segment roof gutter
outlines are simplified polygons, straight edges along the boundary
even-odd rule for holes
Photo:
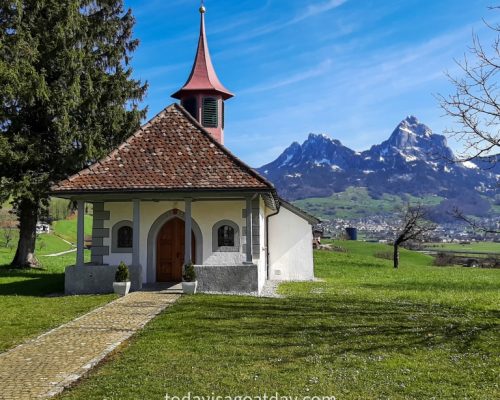
[[[237,194],[250,193],[273,193],[273,189],[259,188],[237,188],[222,188],[218,189],[204,188],[151,188],[125,189],[97,189],[83,190],[79,189],[73,190],[58,190],[53,188],[49,191],[49,195],[55,197],[65,197],[67,198],[75,196],[110,195],[117,195],[121,196],[126,195],[144,195],[159,194],[163,195],[170,194],[180,194],[209,193],[213,194],[222,193],[233,193]]]
[[[276,211],[266,217],[265,229],[266,247],[266,266],[267,280],[270,280],[270,261],[269,240],[269,222],[270,218],[278,214],[280,210],[279,203]]]

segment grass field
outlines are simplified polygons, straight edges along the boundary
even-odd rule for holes
[[[73,218],[64,220],[55,221],[53,224],[53,228],[56,234],[62,238],[76,244],[77,228],[76,219],[74,216]],[[85,235],[89,237],[92,233],[92,216],[88,215],[85,215],[84,225],[85,229]]]
[[[0,261],[0,331],[0,352],[70,320],[84,313],[113,299],[115,295],[93,296],[60,296],[64,291],[64,271],[65,267],[74,263],[76,255],[72,254],[51,258],[43,258],[43,270],[11,270],[3,263],[10,262],[12,255],[0,254]],[[88,259],[89,254],[85,254]]]
[[[500,243],[488,242],[478,242],[474,243],[467,244],[449,243],[430,243],[423,246],[427,249],[430,249],[438,251],[461,251],[480,252],[495,253],[500,254]]]
[[[311,198],[295,201],[294,204],[303,209],[317,216],[325,219],[338,218],[361,218],[376,215],[383,215],[393,213],[399,210],[407,201],[414,202],[420,202],[425,205],[434,206],[439,204],[444,199],[438,196],[429,196],[422,198],[418,198],[408,195],[404,199],[400,196],[385,194],[379,199],[373,199],[369,194],[367,188],[358,188],[350,187],[346,191],[324,198]]]
[[[72,243],[76,243],[76,218],[64,220],[55,221],[51,228],[52,230],[50,234],[40,234],[37,238],[35,253],[42,265],[48,260],[45,255],[58,253],[73,249],[71,245],[63,240],[68,241]],[[11,242],[12,248],[6,248],[4,244],[5,240],[2,234],[2,229],[0,229],[0,265],[8,264],[12,259],[13,252],[17,245],[18,239],[18,234],[17,230],[13,230],[13,238]],[[92,216],[86,214],[85,219],[85,235],[90,236],[92,231]],[[72,262],[74,262],[74,256]]]
[[[13,241],[14,247],[10,249],[4,247],[0,247],[0,324],[0,352],[70,320],[84,313],[113,299],[115,295],[97,296],[60,296],[64,291],[64,268],[75,263],[75,254],[71,253],[67,255],[56,257],[44,257],[44,255],[60,252],[71,249],[70,245],[54,234],[47,234],[39,235],[36,248],[36,254],[41,264],[42,270],[11,270],[8,265],[12,260],[17,242],[17,232]],[[76,241],[76,230],[71,227],[77,224],[73,221],[57,223],[55,233],[60,233],[72,241]],[[86,215],[86,220],[91,222],[91,218]],[[86,252],[87,261],[91,255]]]
[[[387,250],[385,245],[351,242],[335,243],[348,249],[347,253],[315,252],[316,274],[323,282],[284,283],[279,290],[288,297],[279,299],[200,295],[184,297],[155,320],[79,385],[62,395],[61,399],[163,399],[166,394],[179,396],[192,395],[251,396],[278,393],[283,396],[335,396],[339,399],[499,399],[500,334],[499,330],[500,274],[497,270],[433,267],[429,256],[402,250],[400,270],[392,270],[390,261],[377,258],[373,254]]]
[[[50,254],[58,253],[72,249],[71,245],[65,242],[60,238],[53,234],[42,234],[37,238],[35,254],[42,263],[46,260],[45,255]],[[0,244],[3,244],[0,248],[0,265],[6,264],[11,261],[18,241],[18,235],[16,230],[11,244],[12,248],[6,248],[4,245],[0,229]]]

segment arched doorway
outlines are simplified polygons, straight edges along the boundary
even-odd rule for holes
[[[156,244],[156,282],[180,282],[182,279],[182,273],[184,261],[185,241],[185,222],[181,219],[176,217],[168,220],[162,227],[158,233]],[[192,233],[192,260],[196,260],[196,243],[194,233]]]

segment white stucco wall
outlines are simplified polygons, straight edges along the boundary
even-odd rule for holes
[[[104,246],[108,246],[111,254],[107,256],[103,256],[103,260],[104,264],[117,265],[122,261],[128,265],[132,263],[132,253],[119,253],[115,254],[111,253],[111,233],[113,225],[124,220],[132,221],[132,202],[119,202],[115,203],[104,203],[104,211],[110,211],[110,220],[104,220],[104,228],[108,228],[110,233],[108,238],[104,238],[103,242]]]
[[[269,250],[270,272],[270,279],[277,280],[312,280],[314,276],[312,241],[312,229],[310,224],[305,220],[282,206],[279,213],[269,219]]]
[[[245,201],[192,201],[192,217],[201,229],[203,240],[203,248],[202,257],[203,265],[241,265],[245,259],[245,254],[241,251],[244,240],[242,236],[242,230],[245,224],[245,220],[242,215],[242,211],[245,207]],[[151,227],[158,217],[171,210],[176,209],[185,212],[184,201],[163,201],[155,202],[142,200],[140,210],[141,223],[140,232],[140,262],[142,266],[144,282],[147,278],[147,245],[148,235]],[[110,211],[110,219],[104,222],[104,227],[109,228],[110,237],[104,239],[104,246],[109,246],[110,254],[103,257],[104,264],[116,265],[123,261],[129,265],[132,261],[132,253],[112,253],[111,238],[113,225],[124,220],[132,221],[132,202],[109,202],[104,204],[104,210]],[[238,225],[240,241],[240,252],[212,252],[212,227],[221,220],[229,220]]]
[[[203,239],[202,265],[240,265],[245,261],[245,257],[243,245],[246,239],[243,235],[243,231],[246,221],[242,213],[245,207],[245,201],[193,201],[192,206],[192,218],[200,227]],[[309,280],[313,278],[312,234],[311,227],[308,222],[285,208],[281,206],[280,213],[270,218],[269,227],[270,278],[278,280]],[[141,206],[140,252],[140,262],[143,269],[143,280],[147,283],[147,259],[148,235],[151,227],[158,217],[171,210],[176,209],[185,212],[184,201],[142,201]],[[212,252],[212,227],[221,220],[229,220],[238,225],[240,241],[240,252]],[[266,217],[270,212],[261,198],[259,203],[260,249],[259,254],[254,256],[254,261],[258,267],[258,286],[260,291],[264,285],[267,278]],[[104,222],[104,227],[109,229],[111,237],[113,226],[117,223],[124,220],[132,221],[132,202],[110,202],[104,204],[104,209],[110,212],[110,219]],[[104,238],[104,245],[109,247],[110,255],[102,257],[105,264],[116,265],[123,261],[130,265],[132,261],[132,253],[112,253],[111,238]]]
[[[216,202],[194,202],[192,208],[192,215],[199,225],[202,231],[204,248],[203,253],[203,265],[239,265],[245,261],[245,255],[242,251],[242,231],[245,224],[245,220],[242,215],[245,205],[245,201],[220,201]],[[212,229],[215,224],[222,220],[229,220],[237,224],[239,229],[240,245],[239,244],[240,252],[212,252]]]

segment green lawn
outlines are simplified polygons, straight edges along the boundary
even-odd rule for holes
[[[71,245],[67,243],[59,237],[52,233],[50,234],[42,234],[37,237],[35,253],[39,261],[43,266],[48,259],[45,255],[58,253],[73,249]],[[12,240],[12,248],[5,248],[3,241],[0,237],[0,265],[5,265],[11,262],[18,242],[18,235],[16,230],[13,240]],[[75,254],[73,254],[71,263],[74,263]]]
[[[68,241],[72,243],[76,243],[76,218],[72,218],[64,220],[55,221],[52,226],[52,230],[50,234],[40,234],[37,238],[35,253],[41,263],[43,264],[48,260],[44,255],[63,252],[75,248],[63,240]],[[0,265],[6,264],[10,262],[18,241],[18,233],[17,229],[13,231],[13,238],[11,242],[12,249],[6,248],[4,237],[2,233],[3,229],[0,229]],[[92,231],[92,216],[86,214],[85,219],[85,235],[90,236]],[[73,254],[71,263],[74,263],[74,256]]]
[[[53,226],[54,232],[60,237],[73,243],[76,243],[77,230],[76,217],[74,217],[69,219],[54,221]],[[84,225],[85,229],[85,235],[89,237],[92,233],[92,215],[85,215]]]
[[[348,249],[347,253],[316,252],[316,275],[325,281],[283,284],[279,290],[288,297],[281,299],[200,295],[185,297],[157,318],[99,368],[74,388],[62,395],[61,399],[163,399],[166,394],[181,396],[188,395],[258,395],[331,396],[341,399],[499,399],[500,351],[499,313],[500,295],[500,270],[431,267],[431,257],[406,251],[402,252],[400,270],[392,270],[390,261],[372,257],[375,253],[388,250],[385,245],[354,242],[335,243]]]
[[[73,247],[54,234],[42,234],[37,237],[35,253],[42,265],[48,259],[44,255],[63,252],[72,249]],[[0,266],[11,262],[18,242],[18,234],[16,230],[14,234],[11,248],[6,248],[0,231]],[[73,256],[73,264],[74,262],[74,254]]]
[[[18,238],[18,234],[15,230],[12,242],[13,248],[5,248],[4,239],[0,231],[0,299],[0,352],[56,326],[71,320],[77,316],[82,314],[113,299],[115,295],[95,296],[60,296],[64,291],[64,268],[75,263],[75,253],[57,257],[44,257],[44,255],[57,253],[72,249],[71,245],[65,242],[61,237],[72,242],[76,242],[76,219],[55,222],[53,233],[38,235],[35,253],[43,269],[37,270],[10,270],[8,264],[12,261]],[[92,227],[92,216],[85,216],[86,228],[86,234],[90,234]],[[86,252],[86,259],[90,259],[90,252]]]
[[[10,270],[5,263],[10,262],[12,255],[4,252],[0,254],[0,352],[70,320],[114,299],[114,295],[94,296],[51,296],[55,294],[60,294],[64,292],[64,268],[68,265],[73,264],[75,259],[74,254],[50,258],[42,258],[43,270]]]
[[[64,241],[59,237],[53,234],[44,234],[39,236],[37,239],[36,246],[36,255],[42,255],[58,253],[73,249],[73,246]]]
[[[500,243],[488,242],[478,242],[476,243],[465,244],[453,243],[430,243],[425,245],[426,248],[439,251],[439,250],[448,251],[461,251],[482,252],[495,253],[500,254]]]
[[[344,192],[336,193],[329,197],[315,198],[309,198],[295,201],[294,204],[303,209],[317,216],[325,219],[338,218],[361,218],[374,215],[382,215],[394,213],[404,206],[405,203],[409,201],[413,203],[420,202],[424,205],[431,206],[437,206],[444,198],[437,196],[429,196],[417,198],[407,194],[404,198],[396,195],[384,194],[378,199],[372,198],[366,188],[360,187],[349,187]]]

